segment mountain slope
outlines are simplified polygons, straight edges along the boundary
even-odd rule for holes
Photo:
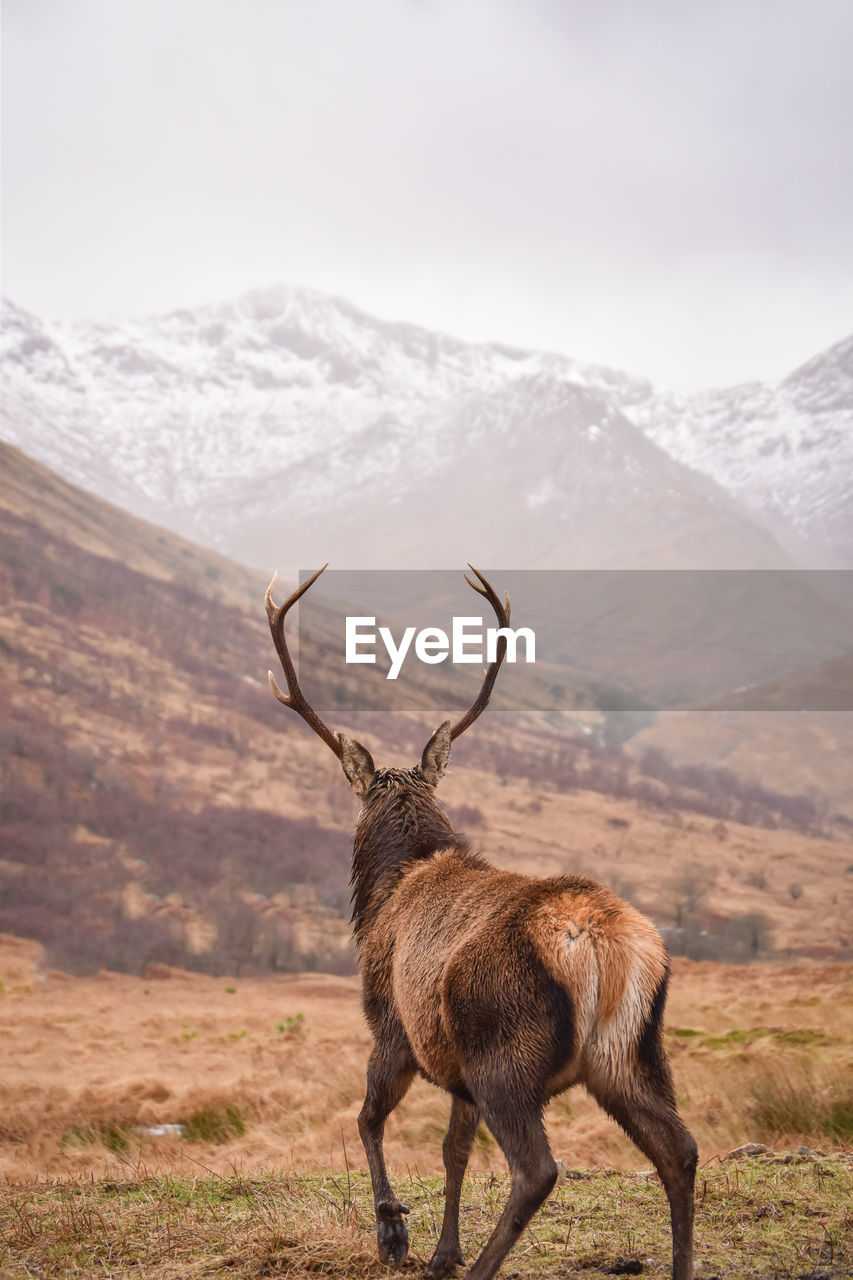
[[[334,759],[298,718],[283,711],[263,684],[272,649],[262,606],[263,580],[81,492],[4,446],[0,461],[11,482],[0,490],[0,692],[7,710],[0,742],[0,930],[38,939],[49,948],[49,964],[85,973],[106,966],[137,972],[150,962],[233,973],[351,965],[347,916],[353,802]],[[454,746],[454,769],[441,786],[452,817],[498,865],[541,873],[587,870],[621,888],[664,925],[678,906],[673,878],[699,861],[720,868],[693,940],[718,949],[745,946],[738,916],[760,911],[772,919],[777,946],[800,950],[814,947],[807,921],[820,910],[826,953],[850,952],[848,892],[840,881],[849,850],[815,830],[815,808],[699,771],[667,781],[633,770],[626,756],[591,745],[604,717],[593,709],[582,711],[587,737],[571,714],[572,694],[545,664],[520,691],[503,677],[494,707]],[[437,719],[449,708],[445,675],[433,667],[428,680],[414,673],[407,695],[411,715],[379,715],[362,710],[360,678],[345,686],[331,678],[332,636],[317,609],[299,647],[307,693],[330,724],[358,734],[380,761],[415,761]],[[803,902],[789,898],[773,867],[779,859],[808,886]],[[760,869],[764,889],[748,880]]]
[[[252,564],[295,566],[330,557],[341,566],[443,567],[484,547],[489,561],[511,567],[785,567],[793,562],[770,531],[714,480],[672,457],[628,418],[646,423],[655,402],[653,389],[639,379],[551,354],[465,343],[409,325],[381,322],[343,302],[306,291],[275,288],[218,305],[122,324],[49,325],[7,303],[3,339],[5,438],[91,491]]]
[[[218,971],[303,968],[311,952],[328,968],[351,967],[346,909],[349,854],[348,804],[335,815],[325,803],[306,803],[305,787],[312,771],[311,744],[279,716],[262,679],[269,659],[269,636],[262,608],[263,586],[251,573],[91,498],[2,445],[0,459],[10,482],[0,496],[0,684],[6,713],[0,751],[2,858],[0,862],[0,928],[37,939],[49,947],[52,965],[86,971],[104,965],[136,971],[154,960]]]

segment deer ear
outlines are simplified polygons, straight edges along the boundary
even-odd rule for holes
[[[375,766],[371,755],[361,744],[341,733],[335,734],[342,747],[341,762],[345,774],[355,792],[363,798],[372,782],[375,772]]]
[[[425,779],[430,785],[435,786],[444,774],[450,754],[451,746],[451,726],[450,721],[445,721],[433,734],[423,751],[420,768]]]

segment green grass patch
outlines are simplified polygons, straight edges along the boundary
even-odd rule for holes
[[[82,1147],[99,1144],[115,1154],[123,1154],[130,1150],[132,1139],[131,1131],[116,1122],[100,1122],[89,1126],[74,1126],[62,1137],[62,1145],[70,1147]]]
[[[853,1094],[847,1098],[829,1105],[823,1120],[824,1131],[827,1136],[837,1141],[845,1143],[853,1143]]]
[[[478,1125],[475,1136],[475,1143],[480,1150],[490,1156],[493,1156],[497,1151],[497,1144],[486,1126],[482,1123]]]
[[[720,1034],[712,1034],[692,1028],[673,1028],[669,1033],[675,1040],[706,1049],[721,1051],[740,1048],[753,1045],[760,1042],[807,1047],[828,1045],[832,1042],[824,1033],[808,1029],[789,1030],[763,1027],[736,1028]]]
[[[6,1225],[0,1246],[0,1273],[3,1277],[108,1275],[114,1280],[170,1280],[220,1276],[242,1280],[282,1274],[292,1280],[316,1280],[317,1274],[349,1280],[400,1280],[421,1274],[434,1249],[443,1211],[442,1178],[399,1175],[394,1176],[395,1190],[410,1207],[410,1257],[404,1270],[382,1267],[377,1259],[371,1194],[367,1175],[345,1171],[332,1175],[263,1174],[250,1177],[137,1178],[121,1181],[40,1182],[0,1186],[0,1213]],[[849,1204],[853,1201],[853,1170],[849,1159],[796,1160],[786,1163],[779,1157],[721,1164],[698,1173],[696,1226],[697,1276],[736,1280],[756,1276],[787,1280],[821,1271],[841,1278],[852,1265]],[[522,1280],[592,1277],[621,1258],[639,1259],[648,1275],[668,1275],[670,1238],[665,1196],[656,1181],[642,1175],[593,1170],[559,1184],[505,1262],[501,1275]],[[509,1178],[474,1175],[465,1180],[461,1217],[463,1251],[470,1264],[489,1236],[509,1192]]]
[[[823,1046],[830,1043],[830,1039],[825,1034],[808,1029],[777,1030],[770,1033],[774,1039],[781,1043],[803,1046]]]
[[[809,1064],[788,1062],[782,1066],[768,1065],[753,1076],[748,1088],[748,1113],[766,1140],[803,1135],[820,1134],[839,1143],[850,1142],[853,1137],[853,1085],[836,1073],[817,1081]]]
[[[300,1034],[304,1029],[305,1017],[300,1011],[295,1014],[286,1016],[276,1024],[276,1029],[279,1034],[286,1035]]]
[[[223,1144],[244,1134],[247,1128],[247,1121],[239,1109],[230,1105],[220,1108],[211,1107],[198,1109],[182,1120],[184,1128],[183,1136],[186,1141],[198,1141]]]

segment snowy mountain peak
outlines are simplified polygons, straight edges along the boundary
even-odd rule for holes
[[[813,413],[825,411],[830,413],[841,412],[849,417],[853,408],[853,334],[808,361],[796,369],[781,382],[780,390],[789,394],[793,402],[806,411]]]
[[[388,553],[387,512],[396,511],[395,555],[439,563],[462,545],[489,545],[489,559],[522,565],[576,563],[704,564],[789,563],[772,538],[741,505],[805,536],[851,547],[851,342],[837,344],[773,388],[757,383],[685,399],[655,392],[648,382],[552,353],[466,342],[410,324],[376,319],[347,302],[312,290],[275,285],[225,302],[122,322],[45,323],[9,302],[3,312],[4,436],[72,480],[137,512],[255,563],[270,563],[269,545],[281,540],[290,563],[313,560],[318,536],[339,540],[345,555],[380,564]],[[449,551],[424,543],[423,530],[436,510],[452,511],[456,523],[441,534]],[[317,525],[318,500],[329,514]]]
[[[750,509],[768,519],[776,528],[790,528],[799,537],[834,548],[842,561],[853,565],[853,337],[848,337],[806,362],[776,384],[748,383],[689,396],[654,394],[644,403],[625,407],[628,416],[673,457],[709,476]]]

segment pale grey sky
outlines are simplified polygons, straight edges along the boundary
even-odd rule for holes
[[[466,337],[548,348],[645,375],[666,386],[699,387],[782,374],[853,329],[853,5],[844,0],[347,0],[4,0],[3,288],[9,297],[43,317],[127,316],[220,299],[280,281],[334,292],[383,317],[417,322]]]

